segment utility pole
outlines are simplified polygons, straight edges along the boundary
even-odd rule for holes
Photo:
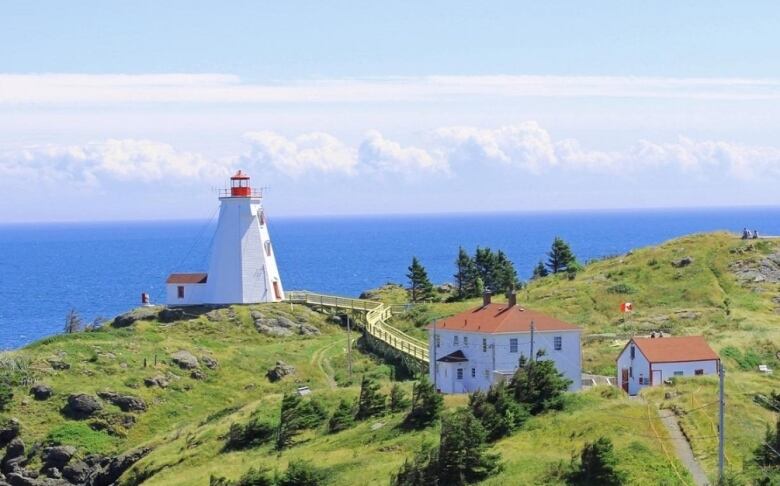
[[[533,320],[532,320],[530,324],[530,359],[535,362],[534,346],[534,342],[535,324]]]
[[[436,391],[438,390],[437,385],[438,372],[437,367],[437,348],[438,344],[436,331],[437,323],[438,321],[434,320],[433,325],[433,359],[429,366],[433,366],[433,378],[434,390]]]
[[[347,325],[347,342],[348,348],[347,346],[348,362],[348,370],[349,380],[352,381],[352,363],[351,340],[351,331],[350,318],[348,314],[346,315]]]
[[[724,477],[724,462],[725,456],[724,452],[725,442],[725,422],[724,418],[725,414],[725,400],[724,395],[725,373],[725,369],[721,362],[720,364],[719,369],[719,434],[718,457],[718,476],[720,481],[722,481]]]

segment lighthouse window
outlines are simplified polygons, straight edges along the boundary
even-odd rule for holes
[[[184,286],[177,286],[177,296],[179,299],[183,299],[184,297]]]

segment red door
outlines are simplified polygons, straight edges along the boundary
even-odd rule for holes
[[[622,384],[622,388],[627,394],[629,391],[629,369],[627,368],[623,368],[622,371],[622,378],[621,382]]]
[[[276,300],[281,300],[281,297],[278,283],[279,282],[275,281],[273,283],[273,288]]]

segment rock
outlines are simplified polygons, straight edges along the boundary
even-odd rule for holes
[[[160,307],[141,307],[116,317],[112,322],[113,327],[120,328],[129,326],[138,321],[150,321],[157,320],[160,312]]]
[[[690,256],[686,256],[678,260],[674,260],[671,262],[672,266],[676,268],[680,268],[685,267],[693,263],[694,259]]]
[[[75,447],[62,445],[58,446],[48,447],[43,450],[41,457],[45,467],[51,467],[61,469],[69,462],[76,452]]]
[[[382,422],[377,422],[373,424],[372,424],[370,428],[370,430],[375,431],[380,429],[380,428],[384,427],[385,424]]]
[[[159,312],[158,316],[158,320],[163,323],[170,323],[183,320],[186,318],[186,314],[183,308],[164,308]]]
[[[251,311],[250,315],[252,319],[256,321],[259,320],[264,319],[264,315],[261,312],[257,311]]]
[[[47,468],[46,468],[42,471],[44,475],[48,478],[55,479],[62,479],[62,475],[61,470],[55,467],[49,467]]]
[[[88,477],[86,483],[92,486],[109,486],[115,483],[124,472],[135,463],[150,452],[151,448],[145,447],[118,456],[112,459],[106,464],[97,469],[93,470]]]
[[[285,329],[277,327],[273,327],[263,324],[256,320],[255,325],[257,331],[263,334],[276,337],[283,337],[292,335],[292,331]]]
[[[282,316],[275,317],[275,323],[276,327],[280,327],[288,329],[294,329],[298,326],[295,322],[286,317]]]
[[[0,464],[0,468],[4,474],[7,474],[18,471],[23,468],[27,461],[26,457],[24,455],[25,447],[24,443],[20,437],[16,437],[7,445],[5,454]]]
[[[9,444],[12,440],[19,436],[20,428],[20,424],[18,420],[14,418],[11,418],[0,425],[0,448],[4,447]]]
[[[50,386],[43,384],[35,384],[30,390],[30,394],[32,394],[36,400],[46,400],[53,395],[53,390]]]
[[[147,411],[147,404],[140,398],[129,395],[123,395],[112,392],[99,392],[97,396],[119,407],[123,412],[140,411]]]
[[[79,461],[74,463],[70,463],[62,469],[62,476],[73,484],[85,484],[88,475],[91,469],[92,468],[83,461]]]
[[[157,375],[150,378],[144,378],[144,384],[149,387],[157,386],[161,388],[167,388],[170,384],[168,380],[165,376],[161,375]]]
[[[73,418],[80,419],[88,418],[103,408],[100,402],[93,396],[85,394],[73,394],[68,397],[66,406],[64,407],[63,412],[66,415]]]
[[[317,328],[308,324],[300,324],[298,328],[298,330],[299,334],[308,336],[313,335],[319,335],[321,331]]]
[[[217,368],[218,364],[217,360],[209,356],[205,355],[201,357],[201,360],[206,367],[210,369],[214,369]]]
[[[288,375],[294,374],[296,370],[294,366],[289,365],[282,361],[277,361],[274,367],[273,367],[267,371],[267,376],[270,381],[274,382],[280,380]]]
[[[202,370],[199,369],[195,369],[191,371],[190,376],[193,379],[198,380],[202,380],[206,379],[206,375],[205,374]]]
[[[197,368],[199,365],[197,358],[189,352],[184,350],[171,354],[172,361],[182,369],[190,369]]]
[[[70,364],[67,363],[59,359],[51,359],[49,360],[48,361],[49,365],[55,370],[65,370],[70,369]]]

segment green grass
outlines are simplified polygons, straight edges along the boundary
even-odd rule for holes
[[[303,433],[295,446],[279,455],[268,446],[223,453],[224,436],[232,422],[245,421],[253,414],[275,420],[282,394],[306,383],[331,410],[341,397],[357,397],[360,377],[365,373],[378,379],[387,393],[394,368],[375,356],[354,351],[351,378],[347,370],[346,332],[327,317],[300,306],[270,304],[257,307],[265,314],[305,319],[322,330],[320,337],[269,338],[258,333],[251,323],[249,306],[234,306],[237,319],[214,322],[203,317],[167,325],[145,321],[128,328],[50,337],[18,351],[0,356],[0,371],[12,368],[19,377],[52,385],[55,396],[39,403],[27,395],[29,385],[17,386],[11,406],[2,416],[20,418],[24,442],[30,446],[49,443],[75,444],[80,453],[117,453],[146,443],[155,449],[122,477],[126,483],[206,485],[211,473],[236,479],[251,467],[265,466],[282,471],[295,457],[311,460],[334,476],[333,484],[387,484],[389,475],[425,441],[436,441],[437,429],[406,433],[398,428],[402,413],[366,422],[331,436],[324,429]],[[780,316],[772,300],[780,286],[769,283],[741,284],[729,270],[735,260],[756,261],[780,247],[775,241],[745,242],[725,233],[690,236],[587,265],[573,280],[553,275],[533,282],[518,294],[519,303],[580,325],[583,329],[583,371],[614,375],[616,355],[630,335],[660,330],[674,334],[703,334],[723,357],[728,372],[727,417],[729,465],[739,471],[760,439],[772,414],[752,401],[753,394],[780,390],[778,378],[757,374],[757,363],[780,369],[775,353],[780,349]],[[621,465],[635,484],[690,484],[653,408],[677,410],[697,456],[711,476],[714,472],[713,407],[701,407],[713,399],[715,382],[705,377],[646,392],[647,404],[623,398],[612,389],[595,389],[569,397],[567,410],[532,418],[519,432],[492,445],[504,456],[505,471],[485,484],[556,484],[556,471],[567,466],[585,442],[607,434],[614,442]],[[106,403],[104,421],[114,424],[111,432],[91,429],[90,422],[66,419],[60,412],[69,393],[93,393],[106,390],[143,397],[150,409],[136,415],[137,423],[129,428],[121,427],[122,411]],[[427,322],[479,305],[481,298],[464,302],[423,304],[393,318],[393,324],[425,340]],[[169,362],[169,355],[181,349],[215,358],[220,365],[199,382]],[[272,385],[264,374],[278,359],[296,366],[297,374]],[[405,302],[405,289],[390,286],[371,292],[369,297],[396,304]],[[171,385],[165,389],[144,387],[144,379],[160,374],[169,376]],[[446,409],[466,405],[467,396],[446,396]],[[626,317],[618,310],[625,299],[633,302],[635,312]],[[686,256],[693,257],[693,264],[677,269],[670,262]],[[52,370],[49,360],[65,361],[71,369]]]

